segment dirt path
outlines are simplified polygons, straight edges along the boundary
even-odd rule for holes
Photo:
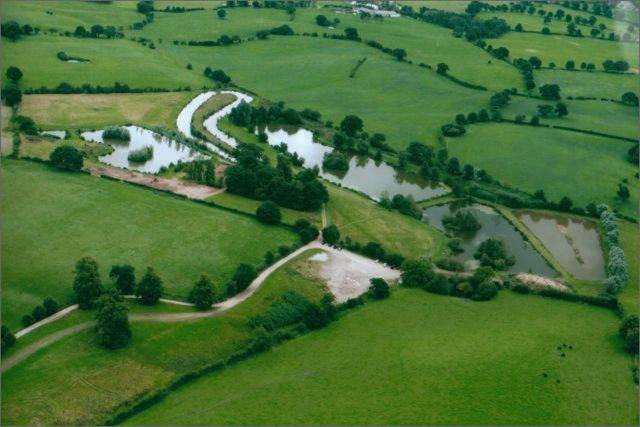
[[[211,310],[180,313],[167,313],[133,314],[129,316],[130,321],[174,322],[179,321],[185,321],[218,316],[244,301],[254,294],[268,277],[277,269],[302,253],[313,248],[322,248],[326,250],[331,250],[316,240],[296,250],[261,272],[246,289],[233,297],[214,305]],[[39,350],[48,346],[64,338],[93,326],[95,321],[81,323],[51,334],[31,344],[3,361],[0,367],[0,373],[4,372]],[[78,308],[77,304],[63,309],[54,315],[16,333],[17,337],[23,336],[36,329],[59,319]],[[181,301],[172,300],[164,298],[160,301],[167,303],[186,306],[192,306],[192,304]],[[132,295],[125,298],[134,298]]]
[[[152,188],[164,191],[168,191],[185,196],[191,199],[205,199],[214,195],[222,193],[225,189],[211,187],[204,185],[182,181],[177,178],[165,178],[147,175],[137,172],[106,166],[93,166],[88,168],[89,172],[95,176],[106,176],[117,179],[146,186]]]

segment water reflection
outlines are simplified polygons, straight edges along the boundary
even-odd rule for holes
[[[604,258],[601,250],[600,239],[596,224],[592,221],[582,220],[551,214],[527,211],[516,214],[518,218],[528,227],[561,264],[574,276],[579,279],[592,280],[601,280],[606,279]]]
[[[114,148],[113,152],[107,155],[99,157],[100,162],[114,166],[149,173],[156,173],[163,167],[168,167],[171,163],[175,164],[179,161],[190,161],[202,157],[202,155],[189,147],[146,129],[135,126],[129,126],[125,128],[128,129],[131,136],[130,141],[107,140],[106,142]],[[130,162],[127,157],[131,151],[140,149],[146,146],[153,146],[153,157],[145,163],[138,163]],[[105,143],[105,141],[102,136],[103,130],[84,132],[80,135],[86,140],[101,143]]]
[[[446,231],[442,223],[442,219],[445,215],[453,213],[460,209],[468,209],[476,216],[481,225],[481,229],[475,232],[455,234],[455,237],[461,238],[461,247],[465,251],[452,257],[464,263],[469,267],[478,265],[473,256],[477,247],[485,240],[489,238],[498,238],[503,241],[508,254],[515,256],[516,262],[513,266],[509,267],[509,271],[518,272],[529,272],[540,275],[553,277],[557,274],[546,262],[542,256],[521,235],[514,226],[495,210],[487,206],[476,204],[462,208],[453,204],[447,204],[427,208],[423,211],[424,219],[441,231]]]

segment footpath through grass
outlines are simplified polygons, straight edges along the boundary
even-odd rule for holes
[[[3,320],[13,331],[19,327],[22,315],[28,313],[46,297],[51,296],[65,305],[72,295],[73,268],[77,260],[84,256],[93,256],[101,266],[102,280],[108,284],[108,272],[112,264],[131,263],[140,275],[148,265],[154,267],[163,280],[166,293],[183,297],[202,274],[207,274],[219,288],[224,285],[240,262],[259,265],[268,250],[275,251],[279,245],[289,245],[297,241],[297,235],[283,228],[262,225],[257,220],[124,184],[82,174],[71,174],[57,171],[47,166],[28,162],[3,159],[2,182],[2,271],[3,283],[2,306]]]
[[[323,293],[323,285],[311,276],[298,272],[299,266],[316,251],[309,251],[274,272],[251,298],[219,317],[170,323],[132,322],[133,339],[127,347],[113,351],[103,349],[95,343],[93,331],[89,330],[68,337],[34,354],[9,370],[2,375],[2,425],[35,424],[83,425],[104,423],[119,408],[168,384],[180,376],[209,364],[227,359],[231,354],[244,348],[260,332],[248,327],[248,318],[264,311],[285,292],[295,290],[312,300],[318,300]]]
[[[638,421],[637,390],[631,375],[632,358],[625,353],[617,333],[618,319],[612,311],[568,302],[504,292],[491,302],[476,302],[428,294],[422,291],[401,289],[384,301],[370,303],[323,329],[303,336],[278,348],[218,373],[207,375],[170,394],[166,399],[129,420],[129,424],[150,425],[164,424],[171,425],[351,424],[370,425],[420,424],[424,425],[595,424],[637,425]],[[556,350],[564,344],[574,349]]]

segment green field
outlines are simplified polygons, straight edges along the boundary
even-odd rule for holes
[[[630,43],[616,43],[584,37],[579,38],[555,35],[544,36],[539,34],[510,32],[492,42],[493,47],[503,46],[510,50],[510,58],[528,58],[532,56],[538,56],[542,61],[542,66],[548,66],[550,62],[554,62],[558,67],[564,67],[567,60],[574,60],[578,65],[582,62],[593,63],[597,70],[602,70],[602,62],[608,59],[615,60],[624,60],[628,62],[633,71],[638,72],[638,44]]]
[[[37,164],[4,160],[3,170],[2,225],[3,243],[2,256],[3,293],[2,298],[3,322],[15,329],[19,326],[21,317],[48,296],[52,296],[62,303],[67,303],[72,293],[73,269],[76,261],[83,256],[93,256],[102,268],[102,281],[109,282],[107,275],[112,264],[131,263],[139,272],[152,265],[164,281],[167,294],[184,297],[201,274],[208,274],[219,288],[223,285],[240,262],[260,264],[266,251],[275,249],[280,245],[289,245],[297,241],[294,233],[278,227],[267,227],[252,219],[118,183],[81,174],[65,174]]]
[[[562,126],[585,130],[598,132],[611,135],[637,139],[638,135],[638,108],[611,102],[595,100],[562,100],[567,106],[569,114],[562,118],[554,117],[548,118],[540,117],[540,122],[554,126]],[[520,97],[513,97],[508,106],[502,110],[503,117],[514,119],[516,115],[525,115],[527,121],[538,114],[537,106],[546,104],[555,106],[556,102]],[[581,135],[577,133],[576,138],[580,139]]]
[[[636,75],[624,74],[618,74],[598,72],[580,72],[561,70],[553,70],[542,69],[534,71],[534,78],[538,86],[549,84],[558,84],[561,90],[561,95],[565,98],[568,96],[581,96],[603,98],[620,99],[622,95],[627,92],[631,92],[638,93],[638,78]],[[564,64],[556,64],[559,66],[564,66]],[[576,64],[579,68],[580,63]]]
[[[393,293],[389,300],[369,304],[322,330],[305,335],[274,350],[218,373],[205,376],[176,391],[159,403],[129,420],[130,424],[150,425],[165,424],[253,424],[301,425],[306,424],[394,425],[489,424],[617,424],[634,425],[638,423],[637,390],[630,376],[631,357],[625,354],[615,333],[618,318],[612,312],[583,305],[503,292],[495,301],[479,303],[403,289]],[[563,344],[572,345],[563,359],[556,347]]]
[[[132,323],[133,340],[126,348],[115,351],[104,350],[95,344],[90,330],[66,338],[34,354],[2,375],[2,425],[29,424],[50,424],[73,425],[102,424],[115,410],[126,402],[163,387],[179,376],[208,364],[224,360],[237,351],[244,348],[248,341],[258,333],[247,325],[248,318],[263,311],[286,291],[295,290],[312,299],[318,299],[322,292],[322,285],[311,277],[298,271],[312,251],[302,255],[273,274],[250,299],[222,316],[200,320],[169,323],[139,322]]]
[[[637,217],[637,191],[632,191],[631,199],[622,203],[617,202],[616,193],[619,181],[627,178],[634,189],[636,184],[634,173],[638,170],[626,160],[626,154],[632,143],[584,134],[558,130],[506,124],[491,123],[467,127],[467,134],[461,138],[448,139],[447,146],[451,155],[458,157],[462,163],[471,163],[476,167],[486,169],[488,173],[503,183],[530,192],[543,188],[548,199],[558,201],[565,196],[569,196],[577,206],[583,207],[590,203],[606,203],[620,209],[624,214]]]
[[[624,221],[619,221],[620,233],[620,245],[625,254],[625,257],[629,265],[628,269],[629,273],[629,282],[618,298],[625,304],[625,308],[631,313],[638,313],[640,304],[639,295],[640,271],[639,260],[640,250],[639,252],[640,239],[638,239],[639,232],[638,225]]]
[[[341,238],[348,236],[354,241],[363,244],[373,241],[380,243],[387,251],[398,253],[406,257],[425,257],[434,259],[442,257],[447,251],[446,244],[447,238],[433,227],[418,220],[384,208],[372,201],[351,191],[343,190],[332,185],[328,187],[330,200],[326,207],[328,222],[336,225],[341,233]]]
[[[95,129],[107,126],[131,123],[148,128],[156,126],[175,130],[177,117],[182,108],[198,93],[194,92],[171,92],[167,93],[111,94],[77,95],[26,95],[21,104],[20,113],[32,118],[41,129],[72,129],[85,128]]]

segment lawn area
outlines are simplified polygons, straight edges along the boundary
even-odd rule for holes
[[[578,65],[582,62],[593,63],[598,70],[602,70],[602,64],[606,59],[617,60],[624,60],[628,62],[633,71],[638,72],[638,44],[630,43],[616,43],[586,37],[579,38],[555,35],[543,35],[531,33],[520,33],[511,31],[498,39],[491,41],[494,47],[504,46],[510,51],[509,58],[528,58],[532,56],[538,56],[542,61],[542,66],[548,66],[550,62],[554,62],[557,66],[563,66],[569,60],[574,60]]]
[[[256,200],[233,194],[225,191],[209,198],[207,200],[219,205],[239,210],[248,213],[255,214],[257,209],[264,201]],[[299,211],[292,209],[280,207],[280,209],[282,216],[282,222],[293,225],[299,218],[307,219],[319,229],[321,228],[321,216],[320,211],[312,212]]]
[[[136,12],[134,2],[122,1],[105,3],[95,2],[74,2],[50,0],[44,1],[29,1],[28,6],[21,0],[7,0],[0,3],[0,13],[3,17],[3,22],[15,19],[20,25],[28,24],[34,27],[39,27],[41,31],[48,31],[52,28],[64,31],[74,31],[78,25],[82,25],[89,30],[92,25],[97,24],[105,26],[111,25],[116,27],[127,26],[143,20],[144,16]],[[47,15],[47,10],[54,13]]]
[[[591,100],[565,100],[561,101],[567,105],[569,114],[563,118],[554,117],[548,118],[540,117],[540,122],[554,126],[563,126],[592,131],[618,136],[638,139],[638,108],[607,101]],[[538,114],[537,106],[546,104],[555,106],[557,102],[521,97],[513,97],[507,107],[502,110],[503,116],[512,119],[517,115],[524,114],[527,121]],[[579,133],[575,138],[582,138]]]
[[[353,240],[362,244],[372,241],[380,243],[387,251],[399,253],[405,257],[414,258],[427,257],[433,259],[441,258],[448,250],[446,246],[447,238],[433,227],[410,217],[403,215],[396,211],[387,210],[376,203],[354,192],[339,188],[333,185],[328,185],[330,199],[326,207],[328,222],[334,224],[339,228],[342,240],[348,236]]]
[[[640,233],[638,225],[625,221],[619,221],[620,239],[620,245],[625,253],[625,257],[628,263],[629,273],[629,281],[626,287],[618,296],[618,297],[628,311],[631,312],[639,313],[639,286],[640,282],[639,265],[639,259],[640,253],[639,249],[640,241]]]
[[[73,267],[81,256],[93,256],[100,265],[103,281],[108,282],[107,274],[112,264],[131,263],[140,273],[148,266],[154,267],[161,277],[167,294],[185,297],[195,281],[203,274],[208,274],[219,288],[224,285],[240,262],[259,265],[268,249],[273,251],[280,245],[290,245],[298,239],[294,233],[283,228],[264,226],[256,220],[128,185],[86,175],[58,172],[46,166],[23,161],[4,160],[2,175],[3,186],[2,197],[2,266],[3,288],[2,301],[3,321],[13,329],[18,327],[22,316],[49,295],[65,305],[72,295]]]
[[[624,74],[618,74],[599,72],[579,72],[555,69],[556,70],[541,69],[534,71],[534,77],[537,85],[540,86],[547,84],[558,84],[561,90],[561,95],[565,98],[568,96],[582,96],[602,98],[620,99],[622,95],[627,92],[631,92],[638,93],[638,78],[636,75]],[[564,67],[564,63],[556,65],[560,65]]]
[[[223,360],[244,347],[257,332],[247,325],[248,318],[265,310],[286,291],[295,290],[313,300],[319,299],[323,291],[319,282],[298,271],[299,267],[314,251],[309,251],[277,270],[250,299],[221,316],[199,320],[168,323],[132,322],[133,339],[127,347],[114,351],[104,350],[95,344],[92,331],[88,330],[66,338],[32,355],[2,375],[2,425],[31,424],[50,424],[73,425],[102,424],[118,408],[146,394],[165,386],[180,375],[197,369],[207,364]]]
[[[578,133],[544,128],[495,123],[467,127],[467,134],[461,138],[447,140],[447,147],[451,155],[459,158],[462,164],[469,163],[478,168],[486,169],[488,173],[503,183],[531,193],[543,188],[548,199],[558,201],[564,196],[570,197],[576,206],[585,207],[589,202],[606,203],[613,207],[618,207],[622,213],[637,218],[637,193],[634,189],[637,184],[634,174],[638,169],[626,160],[626,154],[632,143]],[[628,201],[620,203],[616,195],[617,188],[622,179],[628,179],[631,184],[631,197]]]
[[[25,73],[20,83],[23,88],[55,87],[63,81],[78,86],[87,83],[94,85],[112,86],[116,81],[134,88],[157,87],[171,89],[179,87],[190,86],[194,88],[211,83],[202,74],[202,70],[186,70],[187,63],[171,55],[166,55],[159,47],[153,50],[140,44],[126,39],[109,40],[83,39],[57,36],[38,35],[23,38],[14,43],[3,43],[2,63],[19,67]],[[64,50],[68,55],[90,59],[88,63],[68,63],[57,59],[56,53]]]
[[[197,95],[197,92],[171,92],[167,93],[89,94],[75,94],[61,95],[57,94],[37,95],[25,95],[18,113],[32,118],[41,129],[94,129],[112,125],[134,124],[148,128],[157,126],[172,130],[176,129],[176,120],[179,113],[190,100]]]
[[[374,425],[472,425],[607,424],[636,425],[638,421],[637,390],[631,375],[632,358],[625,353],[617,333],[618,319],[612,311],[583,305],[502,291],[496,300],[482,303],[428,294],[419,290],[399,289],[388,300],[370,303],[321,330],[310,333],[223,371],[202,377],[167,396],[164,400],[128,420],[128,424],[151,425],[260,425],[264,424],[295,425],[317,424]],[[556,350],[563,344],[571,345],[574,349]]]

